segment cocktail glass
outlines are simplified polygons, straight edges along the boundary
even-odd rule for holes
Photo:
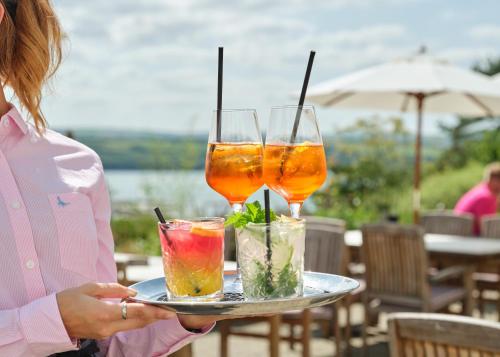
[[[191,299],[195,300],[204,299],[216,299],[221,296],[223,289],[224,257],[224,218],[198,218],[190,220],[175,220],[158,224],[161,243],[166,284],[168,298],[173,300],[182,299]]]
[[[221,124],[220,138],[217,137],[217,111],[214,112],[214,118],[212,127],[209,137],[205,166],[206,180],[209,186],[227,199],[235,212],[241,211],[244,203],[248,197],[263,185],[263,172],[262,168],[263,156],[263,146],[256,111],[249,109],[240,110],[220,110],[220,117]]]
[[[266,185],[286,199],[289,205],[292,217],[298,218],[304,201],[325,182],[327,174],[326,159],[321,136],[319,130],[314,108],[313,106],[285,106],[272,108],[266,139],[264,154],[264,180]],[[291,135],[298,110],[301,111],[298,128],[295,138]]]
[[[270,225],[249,223],[243,228],[236,228],[237,245],[244,296],[249,299],[256,299],[279,298],[298,296],[303,295],[303,281],[305,238],[305,221],[300,219],[287,218],[272,222]],[[270,233],[271,253],[268,257],[266,238],[266,230]]]

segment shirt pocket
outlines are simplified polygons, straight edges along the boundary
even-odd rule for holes
[[[57,228],[61,267],[65,269],[79,274],[92,280],[96,278],[96,264],[98,248],[97,233],[93,211],[90,200],[86,195],[75,192],[68,193],[50,194],[49,199]]]

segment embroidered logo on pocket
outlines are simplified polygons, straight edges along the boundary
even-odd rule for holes
[[[60,196],[57,196],[57,204],[58,206],[63,208],[70,204],[69,202],[66,202],[62,200]]]

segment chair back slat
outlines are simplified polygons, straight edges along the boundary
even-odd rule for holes
[[[365,265],[367,290],[368,294],[396,298],[416,301],[416,304],[423,304],[428,297],[427,270],[427,255],[425,249],[422,228],[414,226],[403,226],[395,224],[378,224],[376,225],[366,225],[362,227],[363,240],[362,251],[362,259]]]
[[[500,324],[469,317],[439,314],[413,313],[397,313],[389,315],[388,321],[389,327],[389,337],[391,357],[416,356],[440,357],[465,356],[491,356],[500,357]]]
[[[306,227],[305,255],[305,270],[320,272],[324,273],[345,275],[348,261],[348,251],[344,239],[344,230],[324,226],[322,227]]]
[[[236,247],[235,234],[235,230],[233,226],[229,226],[225,228],[224,245],[224,259],[227,260],[236,260]]]
[[[458,215],[451,211],[438,211],[434,212],[428,212],[422,215],[421,220],[421,225],[424,229],[426,233],[443,234],[454,235],[469,236],[473,236],[474,217],[470,214],[462,214]]]
[[[500,215],[494,215],[492,216],[487,216],[482,218],[481,223],[481,235],[485,237],[498,238],[500,238]]]
[[[335,218],[318,216],[304,216],[303,218],[305,219],[306,223],[306,227],[309,226],[311,227],[319,225],[320,226],[326,226],[334,228],[342,229],[346,230],[346,223],[344,220]]]

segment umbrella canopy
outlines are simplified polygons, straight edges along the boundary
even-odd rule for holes
[[[492,77],[493,82],[497,84],[498,85],[500,85],[500,73],[497,74]]]
[[[412,111],[417,112],[417,136],[415,146],[415,175],[413,204],[414,214],[414,221],[418,223],[420,206],[420,170],[422,111],[427,111],[437,113],[452,113],[464,116],[490,116],[500,114],[500,87],[488,77],[479,73],[457,67],[445,61],[439,60],[427,55],[424,50],[412,57],[396,60],[380,65],[361,70],[348,75],[313,86],[309,89],[306,98],[315,103],[325,106],[334,106],[338,108],[359,108],[389,110]]]
[[[414,94],[421,93],[426,96],[424,111],[440,113],[453,113],[464,116],[480,116],[500,114],[500,88],[491,81],[490,77],[465,69],[451,65],[445,61],[439,60],[424,54],[408,58],[397,60],[353,73],[333,80],[324,82],[309,88],[306,99],[324,106],[333,106],[341,108],[363,108],[389,110],[416,111],[418,103]]]

